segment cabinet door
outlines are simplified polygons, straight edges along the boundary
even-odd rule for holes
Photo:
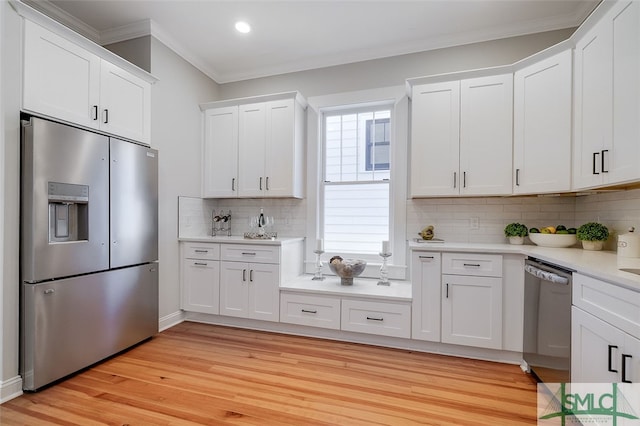
[[[151,113],[150,84],[128,72],[106,61],[102,61],[100,77],[100,128],[107,132],[145,143],[150,143],[151,139],[150,121]]]
[[[240,197],[247,197],[264,196],[265,180],[266,113],[266,107],[265,103],[253,103],[239,106],[239,175],[238,188]]]
[[[456,344],[497,349],[502,349],[502,278],[447,275],[442,275],[442,342]]]
[[[612,132],[611,114],[612,102],[611,98],[612,88],[612,39],[611,24],[603,19],[580,39],[576,43],[574,64],[575,68],[574,81],[574,140],[573,183],[574,189],[586,188],[602,184],[602,159],[605,142],[611,140]]]
[[[295,168],[298,163],[296,158],[300,153],[301,147],[296,146],[295,131],[295,102],[292,98],[286,100],[267,102],[266,107],[266,130],[264,192],[265,197],[290,197],[295,195],[294,188]]]
[[[279,265],[273,264],[249,264],[248,279],[249,286],[248,301],[248,317],[254,319],[270,321],[279,321],[279,284],[280,280],[279,275]]]
[[[411,134],[411,146],[410,197],[449,195],[455,195],[459,193],[459,181],[460,91],[460,85],[459,81],[420,85],[413,88],[412,101]]]
[[[572,159],[571,146],[572,111],[572,50],[567,50],[516,72],[514,76],[514,161],[513,192],[517,194],[540,193],[562,191],[569,191],[571,187],[571,163]]]
[[[182,305],[182,309],[186,311],[214,314],[219,314],[220,274],[220,261],[192,259],[184,259],[182,265],[182,286],[183,292]]]
[[[249,316],[248,301],[249,289],[248,282],[249,266],[247,263],[222,261],[220,265],[220,314],[223,315],[246,318]]]
[[[572,310],[571,382],[600,383],[611,383],[620,381],[622,355],[624,348],[625,333],[592,315],[574,306]]]
[[[23,109],[84,126],[98,128],[98,118],[101,58],[32,22],[24,20],[24,42]]]
[[[440,342],[440,334],[441,295],[440,297],[441,281],[441,254],[432,252],[416,252],[412,253],[412,333],[411,338],[416,339]]]
[[[608,183],[620,183],[640,178],[640,146],[638,142],[640,138],[640,2],[634,1],[624,1],[616,4],[609,14],[612,27],[612,50],[611,55],[613,62],[612,91],[613,110],[612,121],[613,133],[604,146],[605,151],[603,159],[608,174],[605,175]]]
[[[204,136],[202,173],[203,177],[202,188],[202,194],[203,198],[212,197],[221,197],[232,198],[237,196],[238,162],[238,106],[227,107],[207,110],[204,113]]]
[[[512,193],[512,139],[513,81],[512,73],[494,76],[461,80],[460,109],[460,171],[461,175],[460,195],[500,195]]]

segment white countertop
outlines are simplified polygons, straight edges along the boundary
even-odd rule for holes
[[[410,240],[409,245],[410,250],[426,251],[455,252],[504,253],[520,254],[537,258],[578,272],[587,275],[624,286],[640,292],[640,275],[622,271],[618,268],[640,268],[640,258],[620,258],[615,252],[607,251],[590,251],[579,248],[550,248],[533,245],[492,244],[470,243],[418,243]]]
[[[249,239],[239,235],[237,236],[195,236],[187,237],[183,236],[178,238],[178,241],[183,242],[215,243],[234,244],[245,244],[268,245],[280,245],[298,241],[302,241],[305,239],[301,237],[280,237],[273,239]]]
[[[325,295],[348,296],[362,297],[392,301],[405,301],[409,302],[412,300],[411,285],[408,281],[390,281],[390,286],[381,286],[377,285],[378,279],[363,278],[355,277],[353,285],[347,286],[340,285],[340,278],[333,275],[327,275],[324,280],[320,281],[312,280],[313,275],[312,274],[302,275],[288,282],[283,283],[279,286],[281,291],[286,291],[307,292],[316,294],[321,293]]]

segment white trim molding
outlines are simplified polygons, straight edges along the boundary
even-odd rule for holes
[[[21,376],[17,376],[5,381],[0,381],[0,404],[15,398],[23,394],[22,387],[22,380]]]

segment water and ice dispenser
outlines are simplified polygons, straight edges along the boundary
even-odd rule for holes
[[[89,220],[88,216],[89,208],[89,185],[83,185],[53,182],[48,182],[49,233],[49,243],[80,241],[84,241],[88,240],[88,230]]]

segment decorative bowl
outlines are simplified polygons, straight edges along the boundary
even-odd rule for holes
[[[353,278],[359,276],[364,270],[367,264],[366,260],[352,259],[343,259],[335,255],[329,263],[329,267],[331,271],[341,278],[341,285],[353,285]]]
[[[539,246],[546,247],[562,248],[563,247],[570,247],[576,244],[578,240],[575,234],[550,234],[534,233],[530,233],[529,238],[533,243]]]

